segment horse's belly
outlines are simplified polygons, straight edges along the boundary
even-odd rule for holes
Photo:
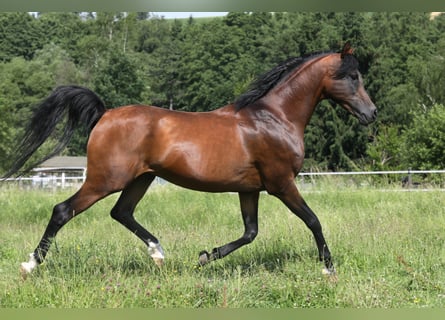
[[[262,184],[258,174],[253,170],[243,170],[226,167],[226,168],[221,167],[207,168],[205,170],[202,168],[196,168],[194,169],[189,167],[184,170],[184,168],[176,168],[159,168],[153,172],[158,176],[174,184],[190,189],[208,192],[247,192],[262,189]]]

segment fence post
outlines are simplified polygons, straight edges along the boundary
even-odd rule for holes
[[[408,168],[408,188],[411,188],[412,186],[412,179],[411,172],[411,168],[412,167]]]

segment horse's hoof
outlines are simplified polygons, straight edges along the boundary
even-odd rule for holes
[[[164,252],[160,244],[159,243],[149,242],[148,247],[148,251],[155,263],[158,267],[162,267],[162,264],[163,266],[165,255],[164,257]]]
[[[20,273],[23,280],[26,280],[27,278],[31,273],[34,267],[34,265],[28,262],[22,262],[20,266]]]
[[[26,280],[28,276],[31,273],[26,269],[27,268],[23,266],[23,263],[22,263],[19,270],[20,272],[21,278],[24,280]]]
[[[326,267],[322,269],[322,274],[329,280],[334,283],[338,281],[337,273],[334,267],[328,269]]]
[[[21,275],[24,280],[27,278],[27,277],[37,265],[38,264],[34,256],[35,255],[31,253],[30,256],[30,258],[28,262],[25,262],[21,263],[20,270]]]
[[[199,264],[200,266],[204,266],[206,264],[210,261],[210,256],[208,252],[206,251],[201,251],[199,255]]]
[[[153,260],[158,267],[162,267],[164,263],[164,259],[162,258],[153,258]]]

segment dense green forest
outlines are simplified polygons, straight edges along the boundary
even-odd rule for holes
[[[77,84],[86,86],[97,92],[109,108],[127,104],[140,103],[187,111],[204,111],[214,109],[231,102],[246,89],[254,78],[287,58],[315,51],[339,50],[345,41],[350,40],[354,47],[368,92],[379,110],[378,122],[365,128],[342,109],[323,102],[318,106],[305,135],[306,159],[304,170],[318,169],[323,170],[444,169],[445,163],[445,14],[432,19],[430,13],[410,12],[303,12],[273,13],[255,12],[249,13],[231,12],[220,18],[168,20],[150,13],[134,12],[111,12],[41,13],[33,15],[23,12],[0,13],[0,172],[9,166],[19,136],[31,114],[34,105],[58,85]],[[85,138],[78,134],[64,153],[71,155],[85,154]]]

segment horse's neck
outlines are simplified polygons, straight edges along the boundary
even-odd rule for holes
[[[322,65],[324,56],[310,61],[296,72],[288,77],[288,78],[270,92],[268,96],[269,103],[273,108],[280,109],[282,113],[288,121],[292,122],[304,127],[308,124],[316,106],[323,98],[323,79],[325,75],[326,66]]]
[[[322,91],[320,87],[321,79],[318,82],[316,79],[308,77],[300,77],[285,87],[279,88],[273,92],[270,92],[264,100],[265,103],[273,112],[278,113],[287,121],[291,122],[300,126],[306,127],[310,120],[316,106],[322,99]]]

